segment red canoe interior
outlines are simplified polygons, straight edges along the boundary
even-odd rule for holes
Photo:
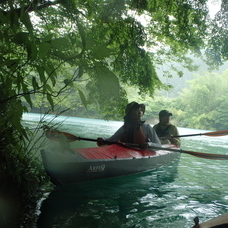
[[[152,156],[156,155],[156,152],[152,151],[138,150],[136,150],[118,145],[116,144],[112,144],[114,145],[104,146],[103,147],[87,148],[75,149],[76,153],[77,152],[87,159],[104,159],[123,158],[130,158],[137,157],[135,158],[147,156]]]

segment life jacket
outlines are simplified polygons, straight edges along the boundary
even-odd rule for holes
[[[143,131],[141,126],[140,125],[136,128],[135,129],[130,126],[128,126],[125,128],[125,132],[122,135],[120,139],[120,141],[126,143],[141,144],[146,142],[147,140],[147,138]]]
[[[159,123],[157,126],[156,132],[159,138],[160,137],[164,137],[168,134],[170,133],[170,126],[172,125],[168,125],[165,129],[162,129]]]

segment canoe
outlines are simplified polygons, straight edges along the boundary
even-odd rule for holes
[[[106,146],[89,148],[66,149],[56,148],[55,149],[41,150],[41,154],[43,163],[46,173],[50,176],[50,180],[56,185],[64,185],[84,181],[129,175],[154,169],[169,163],[179,158],[180,152],[173,152],[165,150],[141,150],[116,144]],[[169,147],[164,145],[165,148]]]
[[[226,214],[223,214],[215,218],[209,220],[205,222],[199,223],[201,224],[197,224],[192,228],[227,228],[228,226],[228,213],[224,213]]]

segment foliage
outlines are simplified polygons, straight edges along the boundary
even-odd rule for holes
[[[227,37],[228,31],[228,21],[227,12],[228,4],[227,0],[222,0],[221,7],[220,11],[217,13],[213,22],[213,26],[211,26],[211,36],[209,40],[208,41],[206,52],[207,60],[208,65],[213,66],[219,66],[223,64],[223,62],[227,61],[228,59],[228,35]]]
[[[206,73],[203,75],[196,75],[193,80],[189,81],[190,87],[183,90],[182,94],[177,99],[182,111],[180,115],[176,117],[182,127],[187,127],[201,129],[213,129],[222,130],[227,129],[228,126],[226,122],[227,104],[227,99],[228,91],[227,93],[228,79],[228,71],[225,71],[221,74],[210,73]]]
[[[10,104],[8,107],[7,116],[1,116],[1,133],[0,131],[1,141],[0,149],[1,173],[0,180],[1,182],[0,193],[3,200],[0,225],[2,227],[18,227],[22,224],[26,227],[30,226],[32,221],[34,223],[34,216],[33,216],[36,205],[37,198],[41,196],[41,192],[40,186],[44,184],[44,174],[40,167],[39,158],[34,150],[34,145],[30,142],[28,145],[28,139],[32,141],[33,136],[29,133],[28,129],[23,127],[20,122],[18,122],[13,113],[18,113],[16,101],[14,103],[14,110],[10,110]],[[6,205],[4,209],[4,200]]]

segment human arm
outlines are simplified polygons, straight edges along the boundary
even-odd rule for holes
[[[124,132],[124,128],[122,125],[112,136],[105,140],[110,141],[119,141],[121,137]]]
[[[122,134],[123,134],[124,130],[123,126],[119,128],[111,137],[107,138],[105,138],[101,137],[97,138],[97,145],[99,146],[106,145],[107,143],[107,141],[114,142],[119,141]]]
[[[147,144],[149,149],[151,148],[152,149],[154,147],[161,147],[161,144],[159,139],[154,129],[155,128],[153,128],[148,124],[144,124],[142,127],[143,130],[148,139],[148,140]]]
[[[172,137],[175,136],[179,136],[179,133],[177,127],[175,125],[171,125],[170,130],[170,136],[171,136],[169,140],[170,140],[171,143],[177,145],[179,148],[181,143],[181,142],[180,138],[176,137]]]

